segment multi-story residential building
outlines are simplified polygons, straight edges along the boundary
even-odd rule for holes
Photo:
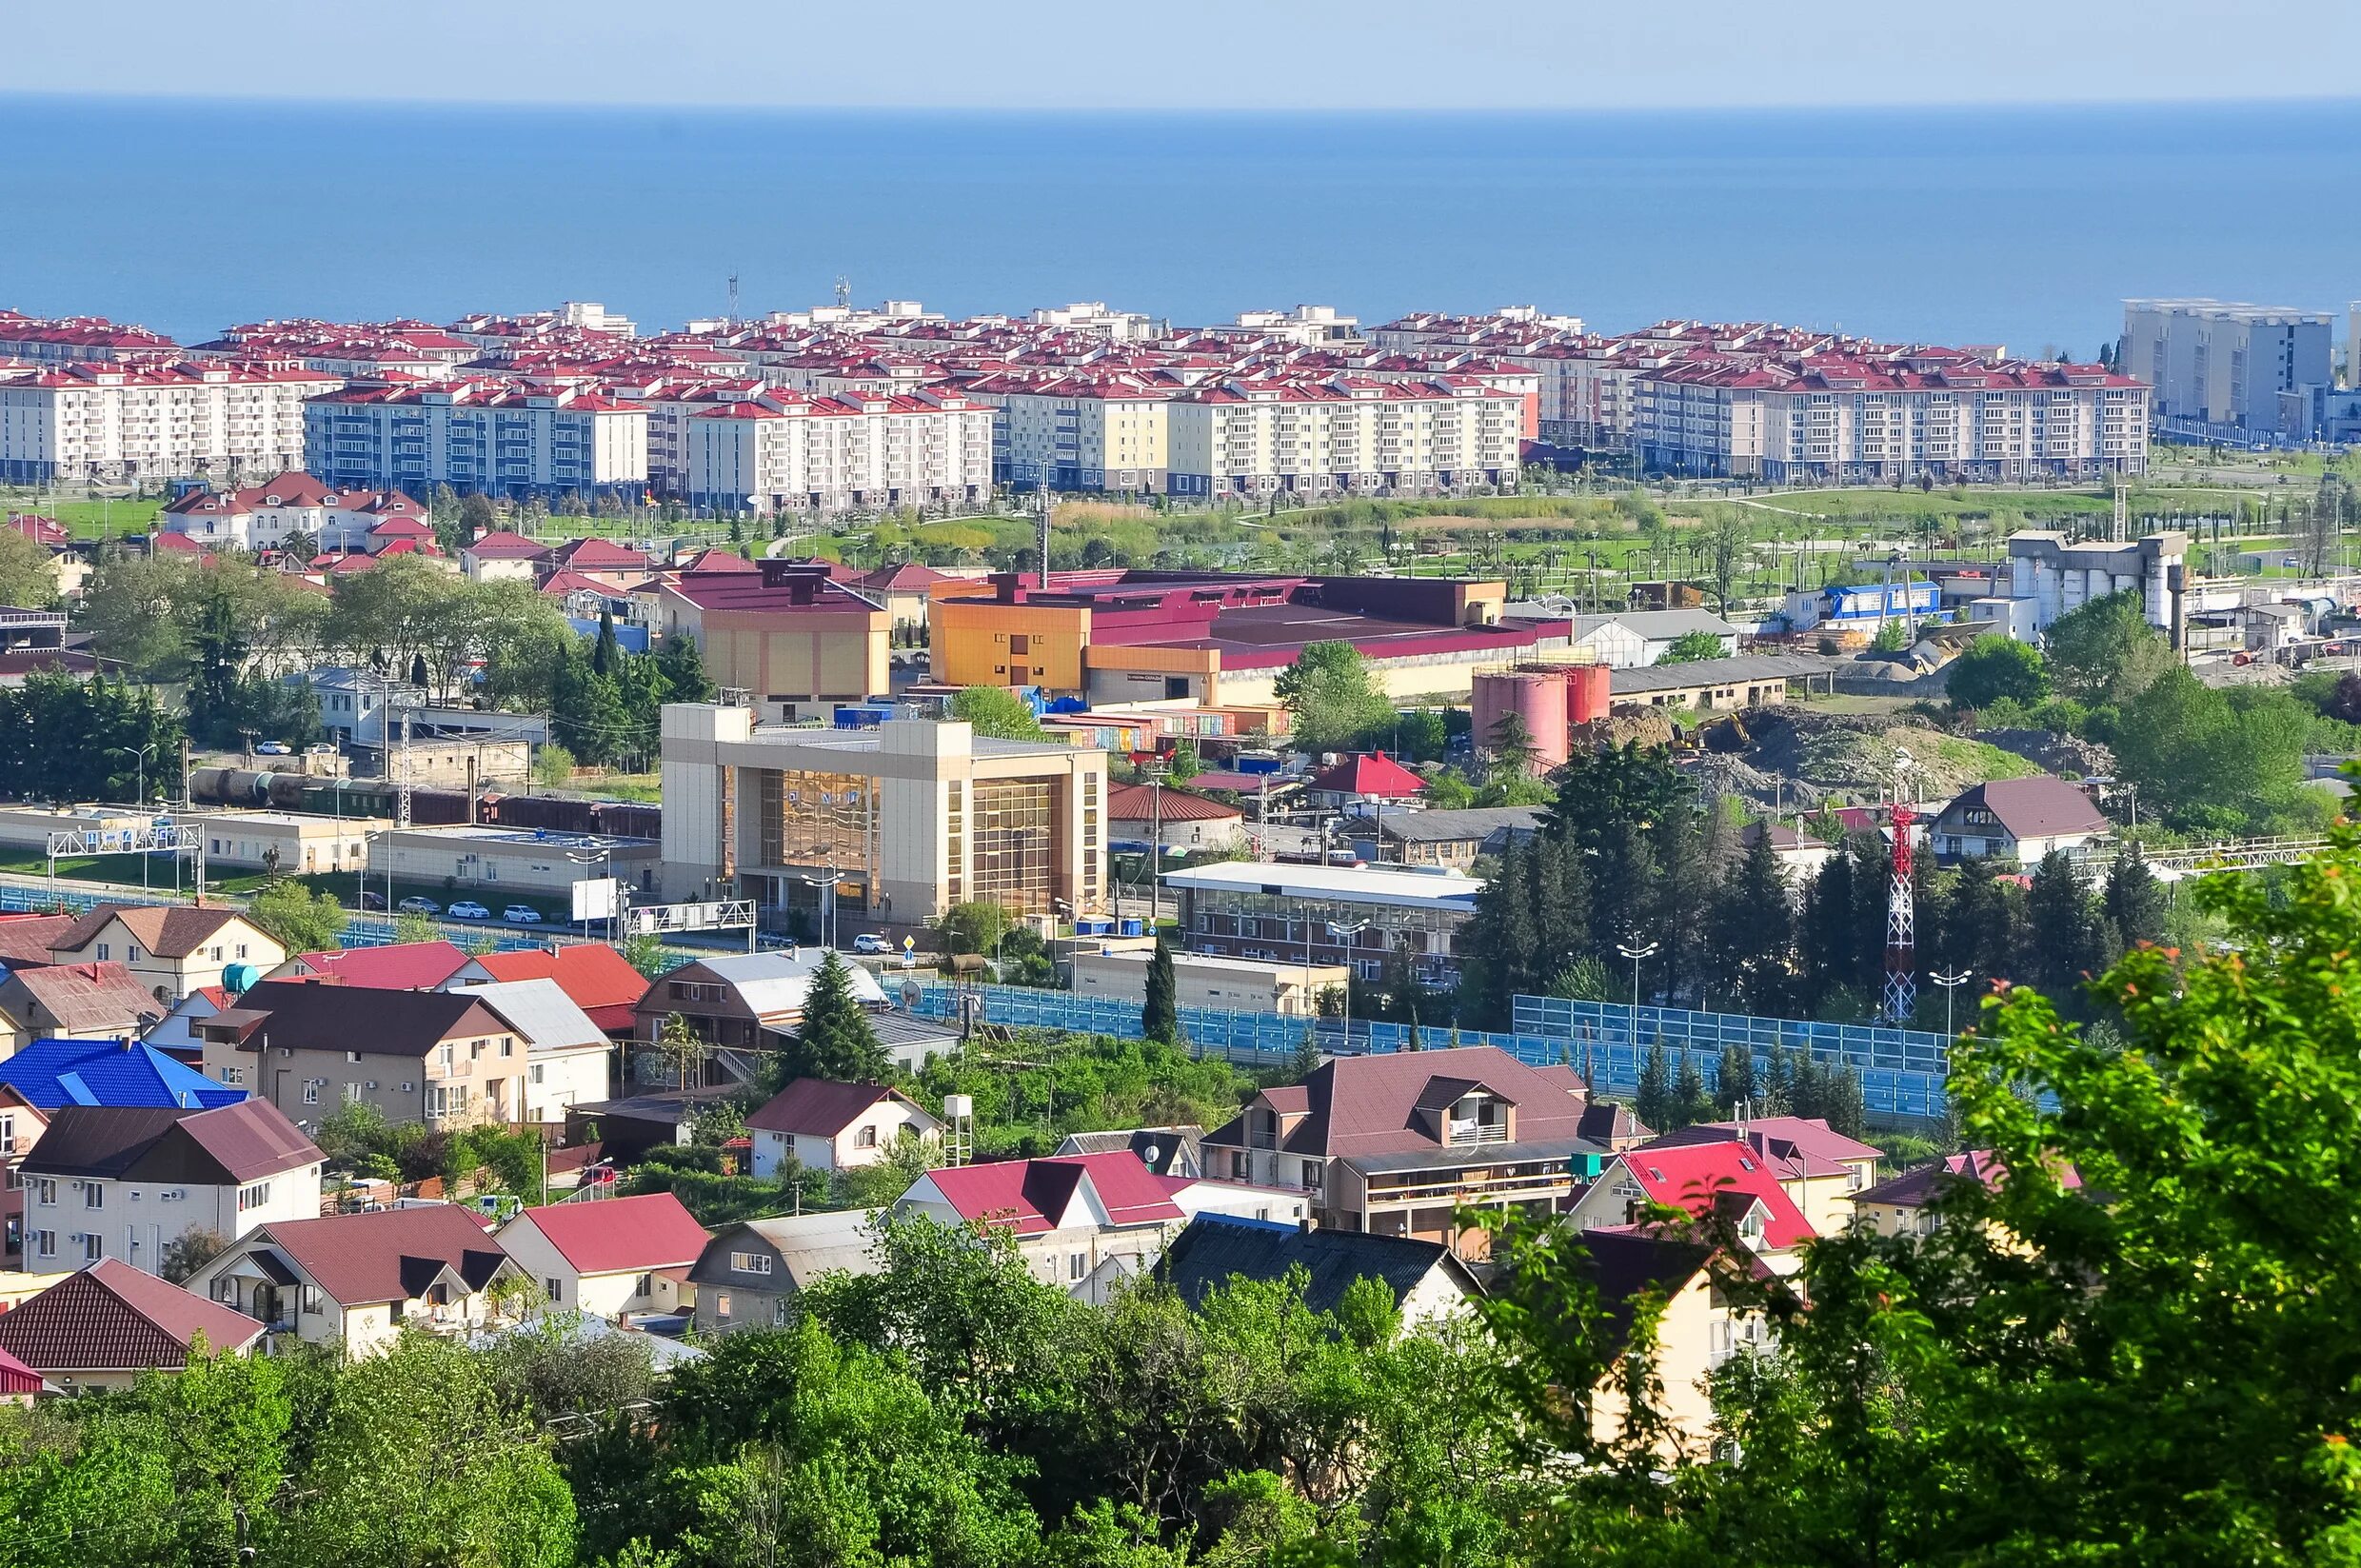
[[[757,725],[752,709],[710,705],[667,705],[663,713],[663,881],[668,897],[718,886],[779,911],[814,908],[819,892],[806,882],[833,880],[835,906],[846,916],[917,925],[965,901],[991,901],[1026,915],[1095,909],[1102,899],[1107,755],[1101,750],[980,736],[966,723],[896,719],[858,732]]]
[[[52,941],[51,959],[56,964],[120,963],[167,1005],[202,987],[221,984],[232,965],[252,965],[259,974],[287,962],[287,949],[236,909],[170,905],[98,904]]]
[[[300,368],[266,368],[215,363],[129,364],[80,360],[50,367],[0,365],[0,480],[30,484],[148,481],[183,477],[258,479],[304,465],[305,400],[333,391],[340,380]]]
[[[1311,1192],[1311,1218],[1324,1227],[1411,1237],[1446,1245],[1465,1259],[1488,1257],[1487,1232],[1460,1227],[1456,1212],[1462,1207],[1516,1207],[1536,1215],[1570,1211],[1611,1158],[1618,1125],[1614,1105],[1587,1102],[1578,1077],[1568,1068],[1532,1068],[1498,1047],[1457,1047],[1443,1050],[1332,1058],[1299,1084],[1262,1089],[1235,1121],[1206,1135],[1201,1147],[1208,1173],[1236,1180],[1302,1186]]]
[[[521,1113],[511,1112],[514,1120],[531,1123],[563,1125],[572,1105],[606,1100],[612,1091],[614,1046],[602,1028],[551,979],[546,977],[472,983],[457,989],[486,1001],[502,1019],[510,1023],[526,1043],[525,1094]]]
[[[1713,1374],[1733,1357],[1769,1352],[1776,1340],[1752,1260],[1711,1243],[1642,1226],[1587,1230],[1576,1266],[1597,1291],[1602,1328],[1618,1353],[1645,1357],[1657,1389],[1651,1411],[1663,1421],[1656,1439],[1666,1459],[1705,1460],[1724,1429],[1716,1421],[1712,1394]],[[1623,1366],[1616,1363],[1579,1399],[1595,1439],[1609,1443],[1625,1435],[1630,1380]],[[1636,1343],[1634,1331],[1644,1310],[1652,1317],[1646,1347]]]
[[[343,1103],[368,1102],[395,1122],[419,1121],[435,1128],[520,1121],[528,1103],[529,1045],[514,1025],[473,991],[429,992],[350,987],[315,981],[263,981],[240,995],[236,1004],[196,1024],[206,1076],[250,1091],[301,1123],[314,1125]]]
[[[1223,381],[1176,395],[1169,407],[1168,490],[1175,495],[1253,494],[1421,493],[1514,486],[1518,478],[1524,398],[1472,377],[1443,376],[1417,384],[1346,376],[1312,384],[1267,380]]]
[[[336,489],[301,471],[288,471],[252,486],[225,489],[190,488],[167,506],[159,525],[162,532],[185,536],[205,548],[231,546],[250,551],[281,548],[297,536],[308,538],[319,551],[372,552],[393,538],[432,537],[423,505],[397,490]]]
[[[660,1041],[667,1025],[677,1019],[700,1039],[723,1048],[752,1051],[764,1046],[764,1034],[791,1035],[801,1023],[803,1009],[823,953],[799,950],[724,955],[697,960],[674,968],[647,986],[636,1008],[636,1035],[645,1042]],[[886,997],[875,975],[863,965],[847,971],[853,998],[865,1005],[883,1007]]]
[[[647,411],[636,404],[572,387],[540,388],[493,377],[435,385],[357,387],[312,397],[304,409],[304,466],[338,486],[402,487],[420,494],[438,485],[511,499],[605,494],[641,499],[647,484]]]
[[[1889,361],[1818,355],[1790,362],[1742,356],[1686,359],[1637,374],[1631,437],[1646,465],[1674,472],[1726,477],[1888,483],[1925,477],[1938,482],[2144,473],[2149,434],[2149,387],[2099,366],[1988,363],[1955,351],[1915,351]]]
[[[724,512],[834,511],[854,506],[979,500],[989,492],[992,481],[993,414],[989,407],[955,394],[923,390],[903,396],[846,391],[834,396],[804,396],[780,391],[710,408],[688,421],[685,490],[692,506]]]
[[[966,395],[1000,411],[992,431],[994,478],[1021,487],[1037,487],[1045,483],[1056,490],[1163,492],[1169,476],[1169,405],[1191,385],[1188,377],[1169,371],[1005,371],[970,382]]]
[[[384,1349],[409,1324],[443,1333],[464,1333],[503,1321],[503,1285],[526,1280],[525,1273],[466,1208],[451,1203],[275,1221],[253,1230],[187,1280],[188,1291],[251,1317],[280,1333],[356,1358]]]
[[[128,359],[144,360],[177,354],[180,350],[174,340],[143,327],[115,323],[101,317],[38,318],[0,308],[0,359],[17,359],[43,365],[115,362]]]
[[[71,1104],[53,1109],[34,1149],[16,1168],[25,1189],[25,1267],[33,1272],[63,1272],[113,1257],[151,1273],[162,1272],[165,1247],[192,1231],[233,1239],[269,1221],[318,1215],[324,1153],[288,1119],[268,1103],[250,1098],[214,1108],[151,1108]]]
[[[2279,394],[2331,384],[2331,313],[2194,299],[2127,299],[2117,363],[2126,373],[2144,379],[2154,390],[2156,418],[2180,434],[2236,438],[2272,433],[2280,426]]]
[[[1723,1141],[1686,1144],[1653,1142],[1625,1150],[1607,1165],[1568,1210],[1570,1226],[1584,1231],[1646,1223],[1655,1209],[1677,1209],[1699,1221],[1711,1218],[1777,1275],[1791,1275],[1801,1265],[1801,1248],[1817,1234],[1768,1159],[1743,1141]]]
[[[1473,916],[1482,881],[1447,869],[1223,863],[1166,873],[1164,884],[1179,893],[1182,939],[1191,951],[1317,965],[1350,963],[1359,979],[1377,981],[1392,956],[1406,950],[1415,972],[1428,983],[1456,984],[1459,967],[1458,937]]]

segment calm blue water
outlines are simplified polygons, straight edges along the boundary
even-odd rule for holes
[[[1896,337],[2092,350],[2118,328],[2122,295],[2203,293],[2337,310],[2361,292],[2361,209],[2351,172],[2361,148],[2361,104],[1917,112],[1272,116],[599,111],[0,98],[0,305],[40,312],[98,312],[200,340],[232,322],[272,315],[428,317],[595,298],[655,327],[721,309],[734,269],[748,311],[822,303],[842,273],[860,302],[910,297],[957,313],[1092,298],[1184,321],[1222,320],[1239,308],[1328,302],[1376,322],[1413,308],[1465,309],[1535,302],[1613,331],[1669,315],[1784,319]]]

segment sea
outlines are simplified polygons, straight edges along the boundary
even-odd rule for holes
[[[595,300],[654,330],[728,309],[733,277],[742,314],[850,300],[907,299],[954,315],[1089,300],[1181,323],[1222,322],[1240,309],[1326,304],[1373,324],[1417,308],[1465,311],[1529,304],[1617,332],[1667,317],[1776,320],[1890,338],[2092,353],[2119,330],[2123,297],[2205,295],[2341,312],[2361,291],[2361,101],[2228,105],[1734,112],[1710,108],[1710,84],[1686,84],[1681,107],[1648,112],[1059,113],[507,108],[0,95],[0,306],[40,314],[100,313],[201,342],[232,323],[273,317],[426,318]]]

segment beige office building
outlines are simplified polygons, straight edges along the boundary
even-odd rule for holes
[[[751,896],[769,913],[821,908],[826,873],[834,869],[840,938],[853,922],[916,925],[964,901],[991,901],[1025,915],[1097,908],[1102,897],[1107,763],[1104,751],[978,736],[967,723],[897,719],[859,732],[756,724],[752,709],[713,705],[667,705],[663,711],[663,849],[660,880],[666,897]]]
[[[1340,994],[1347,988],[1348,971],[1344,964],[1312,964],[1175,952],[1173,956],[1177,1005],[1308,1017],[1316,1015],[1319,995],[1331,991]],[[1071,960],[1073,991],[1143,1004],[1152,950],[1141,949],[1077,952]]]

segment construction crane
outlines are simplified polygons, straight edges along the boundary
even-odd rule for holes
[[[1916,817],[1906,800],[1906,779],[1915,764],[1908,750],[1898,748],[1894,793],[1888,815],[1893,834],[1885,951],[1885,970],[1881,1013],[1889,1023],[1904,1024],[1914,1016],[1915,1003],[1915,902],[1912,879],[1915,852],[1911,834]]]

